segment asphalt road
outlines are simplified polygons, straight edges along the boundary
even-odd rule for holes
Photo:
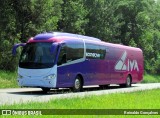
[[[47,101],[51,99],[61,99],[68,98],[79,97],[83,97],[91,95],[100,95],[104,94],[119,93],[132,92],[137,91],[148,90],[153,89],[160,88],[160,83],[152,83],[150,84],[133,84],[132,87],[128,88],[122,88],[116,85],[113,85],[109,87],[106,89],[101,89],[97,86],[93,86],[88,88],[89,87],[84,87],[84,92],[74,93],[67,89],[52,90],[46,94],[42,93],[42,90],[39,88],[14,88],[4,89],[0,89],[0,105],[8,105],[16,103],[25,103],[31,101],[36,101],[40,102]]]

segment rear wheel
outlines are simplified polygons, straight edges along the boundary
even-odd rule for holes
[[[48,93],[46,92],[50,91],[50,88],[41,88],[43,92],[44,93]]]
[[[131,87],[132,79],[131,81],[131,76],[127,76],[126,81],[126,83],[124,84],[120,84],[121,87]]]
[[[131,77],[129,75],[126,80],[126,87],[131,87]]]
[[[82,91],[82,81],[81,77],[78,76],[75,78],[74,85],[72,88],[73,93],[74,92],[78,92]]]

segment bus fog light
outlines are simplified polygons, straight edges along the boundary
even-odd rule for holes
[[[54,74],[50,75],[43,78],[48,80],[49,79],[53,79],[57,76]]]

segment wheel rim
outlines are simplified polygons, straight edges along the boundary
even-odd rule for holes
[[[127,77],[127,86],[130,86],[131,85],[131,81],[130,77]]]
[[[75,82],[75,88],[78,89],[79,89],[81,84],[79,79],[76,79]]]

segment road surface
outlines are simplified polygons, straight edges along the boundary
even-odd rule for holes
[[[152,83],[150,84],[133,84],[132,87],[128,88],[121,88],[118,86],[117,85],[113,85],[109,87],[106,89],[101,89],[97,86],[91,87],[90,88],[86,87],[84,88],[84,92],[74,93],[72,92],[68,89],[66,89],[52,90],[46,94],[42,93],[42,90],[39,88],[16,88],[4,89],[0,89],[0,105],[10,105],[16,103],[23,103],[33,101],[42,102],[47,101],[51,99],[61,99],[68,98],[79,97],[83,97],[91,95],[98,95],[114,93],[119,93],[132,92],[137,91],[148,90],[153,89],[160,88],[160,83]]]

